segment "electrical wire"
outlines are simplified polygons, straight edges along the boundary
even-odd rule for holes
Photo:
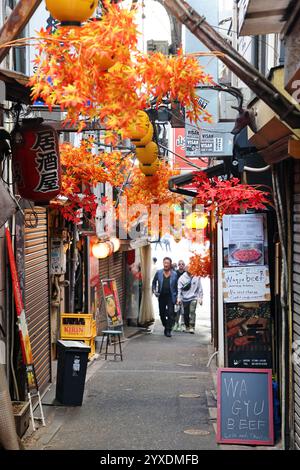
[[[177,115],[173,113],[169,108],[168,111],[173,117],[182,122],[185,126],[189,126],[195,128],[199,131],[212,132],[216,132],[222,134],[228,134],[229,132],[230,131],[225,131],[212,128],[203,128],[184,120]]]
[[[181,159],[191,166],[201,171],[203,171],[203,167],[199,167],[196,165],[192,163],[187,159],[176,153],[172,151],[166,147],[159,143],[158,142],[159,147],[161,147],[168,150],[169,152],[173,154],[177,157]],[[203,161],[201,158],[202,157],[195,157],[201,159]]]

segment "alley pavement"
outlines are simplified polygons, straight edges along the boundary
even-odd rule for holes
[[[103,450],[133,450],[137,449],[150,450],[189,450],[218,449],[213,426],[214,419],[209,412],[208,396],[212,400],[211,392],[214,388],[211,372],[206,366],[208,359],[208,325],[198,323],[195,336],[189,333],[174,333],[171,338],[165,337],[159,319],[149,333],[143,332],[123,342],[124,362],[98,358],[89,366],[82,407],[55,406],[44,397],[44,410],[47,416],[47,426],[26,437],[24,441],[26,449]]]

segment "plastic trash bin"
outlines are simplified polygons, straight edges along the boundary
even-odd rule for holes
[[[88,358],[90,347],[80,341],[62,340],[57,340],[57,347],[58,357],[57,372],[56,395],[56,400],[65,405],[76,406],[82,406],[85,381]]]

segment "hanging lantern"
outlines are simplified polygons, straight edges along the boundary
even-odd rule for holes
[[[120,248],[120,246],[121,244],[119,239],[115,237],[111,237],[113,238],[110,238],[110,242],[112,242],[114,247],[114,250],[112,251],[117,252]]]
[[[135,249],[131,250],[130,250],[126,252],[126,259],[127,265],[132,265],[135,261]]]
[[[95,258],[100,259],[104,259],[109,256],[110,252],[110,248],[111,249],[107,242],[98,241],[97,243],[93,244],[92,249],[92,253]]]
[[[158,169],[159,165],[159,161],[157,158],[153,163],[149,164],[144,164],[140,163],[139,166],[140,170],[144,173],[145,176],[153,176],[156,172]]]
[[[110,68],[116,63],[116,59],[110,54],[109,53],[104,51],[99,51],[98,54],[99,58],[97,62],[98,64],[98,70],[103,72],[108,70]]]
[[[193,212],[187,216],[185,220],[185,224],[188,229],[205,229],[208,223],[208,221],[207,216],[203,213]]]
[[[145,164],[150,164],[154,162],[158,157],[159,152],[157,144],[155,142],[151,141],[146,146],[142,147],[137,147],[136,150],[136,154],[138,159],[140,163]]]
[[[44,124],[41,117],[36,119],[24,119],[21,126],[17,126],[12,133],[12,158],[14,174],[16,179],[19,194],[22,197],[43,205],[48,203],[59,194],[61,185],[61,172],[59,152],[57,132],[49,124]]]
[[[111,256],[114,252],[114,245],[111,240],[107,240],[106,243],[108,245],[109,251],[109,256]]]
[[[130,124],[129,127],[129,133],[128,137],[131,139],[136,140],[142,139],[146,134],[148,132],[148,128],[150,123],[149,117],[147,113],[143,111],[138,111],[137,114],[135,121]]]
[[[46,0],[46,6],[50,13],[52,17],[60,21],[62,26],[80,26],[81,22],[85,21],[92,16],[98,4],[97,0]]]
[[[137,147],[141,147],[145,146],[152,140],[154,132],[153,125],[152,125],[146,112],[142,111],[138,111],[136,121],[129,126],[128,136]]]

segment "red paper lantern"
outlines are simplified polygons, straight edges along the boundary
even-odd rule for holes
[[[36,119],[24,119],[21,126],[17,126],[12,134],[12,152],[14,173],[16,178],[18,189],[20,196],[40,204],[47,204],[59,194],[61,185],[61,171],[57,132],[49,125],[44,123],[41,117]]]
[[[128,265],[132,265],[135,261],[135,250],[130,250],[126,252],[126,260]]]

